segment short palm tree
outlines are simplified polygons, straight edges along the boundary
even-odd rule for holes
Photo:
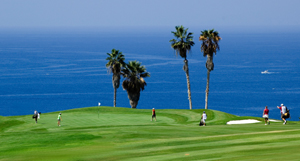
[[[124,63],[125,58],[121,51],[120,53],[119,50],[113,49],[112,49],[111,53],[107,53],[108,57],[105,59],[109,61],[108,62],[106,65],[106,66],[108,69],[108,71],[113,73],[112,82],[114,90],[114,107],[116,107],[116,98],[117,88],[119,88],[120,82],[121,69],[125,66],[125,61]]]
[[[207,71],[207,83],[206,90],[205,105],[205,109],[209,108],[208,107],[208,101],[209,87],[210,73],[214,68],[213,58],[213,54],[216,54],[219,49],[219,44],[218,44],[221,39],[218,32],[213,29],[211,30],[207,30],[201,31],[201,36],[200,34],[199,40],[202,41],[201,48],[201,52],[203,52],[203,56],[206,57],[207,57],[206,65]]]
[[[129,61],[129,62],[122,70],[122,74],[125,79],[122,84],[123,89],[127,91],[128,97],[130,101],[131,108],[136,108],[137,105],[140,97],[140,91],[143,90],[146,85],[146,83],[143,78],[150,77],[150,73],[146,71],[146,70],[145,66],[142,66],[141,63],[140,63],[136,61]]]
[[[188,90],[189,108],[192,109],[191,91],[190,87],[189,72],[187,56],[187,53],[192,49],[190,48],[194,45],[192,33],[190,31],[189,33],[187,32],[188,28],[186,29],[182,26],[176,26],[176,32],[171,31],[174,35],[176,39],[174,39],[170,40],[171,43],[171,47],[175,50],[176,54],[176,55],[180,55],[183,59],[184,57],[184,64],[183,69],[186,73],[187,85]]]

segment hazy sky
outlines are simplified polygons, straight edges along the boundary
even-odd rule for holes
[[[279,27],[300,28],[300,0],[0,0],[0,28],[27,27],[121,27],[145,27],[166,27],[179,25],[190,26],[221,27]]]

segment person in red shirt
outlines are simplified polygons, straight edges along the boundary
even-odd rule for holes
[[[269,113],[268,115],[269,111],[267,106],[266,106],[263,112],[263,117],[265,120],[265,125],[270,124],[269,119]]]
[[[152,122],[154,117],[156,122],[156,117],[155,108],[153,108],[152,113],[152,118],[151,120]]]

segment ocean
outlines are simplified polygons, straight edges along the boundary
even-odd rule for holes
[[[145,66],[151,77],[145,79],[147,85],[141,93],[137,109],[149,109],[156,108],[159,118],[159,109],[189,109],[186,78],[185,73],[182,69],[183,65],[183,58],[177,57],[169,42],[173,37],[172,33],[175,29],[171,27],[169,31],[163,32],[154,30],[121,32],[107,31],[80,31],[72,32],[54,31],[8,32],[0,31],[0,112],[0,116],[9,116],[33,114],[34,110],[44,113],[84,107],[97,106],[99,101],[104,106],[113,106],[113,98],[112,75],[108,73],[105,66],[107,54],[114,48],[121,51],[125,56],[125,61],[137,60]],[[245,33],[223,32],[219,31],[222,38],[220,42],[220,49],[214,57],[215,69],[211,72],[208,105],[209,109],[218,110],[241,116],[254,116],[261,117],[265,106],[270,108],[270,118],[280,119],[280,112],[277,108],[281,103],[285,104],[291,112],[291,120],[299,121],[300,113],[299,109],[300,105],[300,46],[299,33],[259,33],[251,32]],[[188,56],[193,109],[203,109],[205,104],[205,95],[207,71],[205,67],[206,59],[200,51],[200,43],[198,39],[201,30],[194,32],[194,38],[195,44]],[[120,87],[117,91],[117,106],[131,108],[126,92]],[[266,74],[260,73],[268,69]]]

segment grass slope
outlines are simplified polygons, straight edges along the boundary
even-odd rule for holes
[[[99,107],[99,119],[98,116],[98,107],[74,109],[62,112],[62,126],[58,128],[56,119],[59,112],[42,114],[36,125],[30,115],[22,116],[4,117],[0,117],[0,160],[73,160],[138,160],[173,160],[271,160],[298,160],[300,156],[300,130],[298,122],[289,122],[285,126],[280,122],[265,126],[263,122],[255,124],[239,125],[226,125],[226,121],[253,118],[255,117],[239,117],[218,111],[210,110],[206,110],[208,118],[206,127],[199,127],[198,124],[203,110],[176,110],[172,109],[156,110],[157,116],[157,122],[151,122],[151,110],[122,108],[104,107]],[[254,118],[258,120],[263,121],[263,118]]]

